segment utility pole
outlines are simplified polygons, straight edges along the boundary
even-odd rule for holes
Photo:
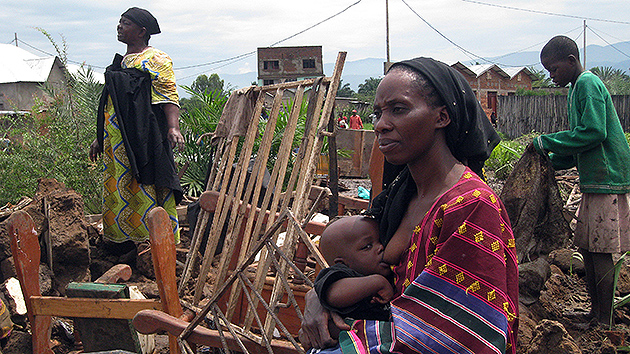
[[[587,66],[586,61],[586,36],[587,28],[586,21],[584,18],[583,23],[584,30],[583,43],[583,66],[585,70]]]
[[[385,0],[385,4],[386,10],[385,8],[386,22],[386,62],[384,66],[384,74],[386,73],[389,68],[390,62],[390,55],[389,34],[389,26],[388,5],[388,0]]]
[[[15,40],[15,46],[18,47],[18,40],[17,33],[14,33],[15,37],[14,42]]]

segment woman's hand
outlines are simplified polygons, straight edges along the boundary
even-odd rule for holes
[[[98,138],[95,138],[90,147],[89,153],[89,157],[92,162],[95,162],[103,151],[97,139]]]
[[[333,346],[338,342],[331,337],[329,329],[329,319],[331,319],[335,326],[340,330],[349,330],[350,328],[338,314],[329,311],[322,307],[315,291],[312,289],[306,293],[305,298],[306,303],[305,306],[304,317],[299,334],[300,341],[305,350],[312,348],[320,349]]]
[[[180,152],[184,150],[184,139],[179,129],[180,128],[173,127],[168,129],[167,138],[171,144],[172,149],[177,147],[177,148]]]
[[[180,152],[184,150],[184,139],[180,131],[179,122],[179,115],[180,111],[178,106],[172,103],[166,103],[161,105],[166,117],[168,129],[167,136],[168,141],[171,143],[171,147],[173,148],[177,147]]]

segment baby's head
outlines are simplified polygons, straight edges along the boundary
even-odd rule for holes
[[[386,276],[391,272],[389,265],[382,261],[383,256],[384,246],[379,242],[378,224],[375,220],[368,217],[360,216],[348,216],[335,219],[328,224],[321,235],[319,246],[322,253],[327,262],[331,265],[338,263],[342,263],[354,270],[364,275],[379,274]]]

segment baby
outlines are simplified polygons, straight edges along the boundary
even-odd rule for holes
[[[381,320],[388,321],[390,316],[389,303],[395,292],[391,281],[392,273],[390,266],[382,261],[384,246],[379,242],[378,226],[377,222],[369,217],[359,216],[350,216],[333,220],[326,227],[321,236],[319,247],[330,267],[322,270],[315,281],[315,289],[322,305],[329,310],[334,311],[345,317],[356,319]]]

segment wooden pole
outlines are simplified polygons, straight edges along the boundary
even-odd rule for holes
[[[389,25],[388,6],[388,0],[385,0],[386,12],[385,10],[386,18],[386,53],[387,63],[391,62],[390,61],[390,54],[389,35]]]
[[[328,186],[331,192],[329,199],[328,215],[331,219],[338,215],[339,182],[336,137],[334,133],[336,130],[335,108],[333,108],[332,116],[328,123],[328,131],[333,133],[327,137],[328,141],[329,169],[329,181]]]
[[[585,19],[583,22],[584,31],[583,42],[583,66],[585,70],[587,66],[586,59],[586,32],[587,28],[586,21]]]

